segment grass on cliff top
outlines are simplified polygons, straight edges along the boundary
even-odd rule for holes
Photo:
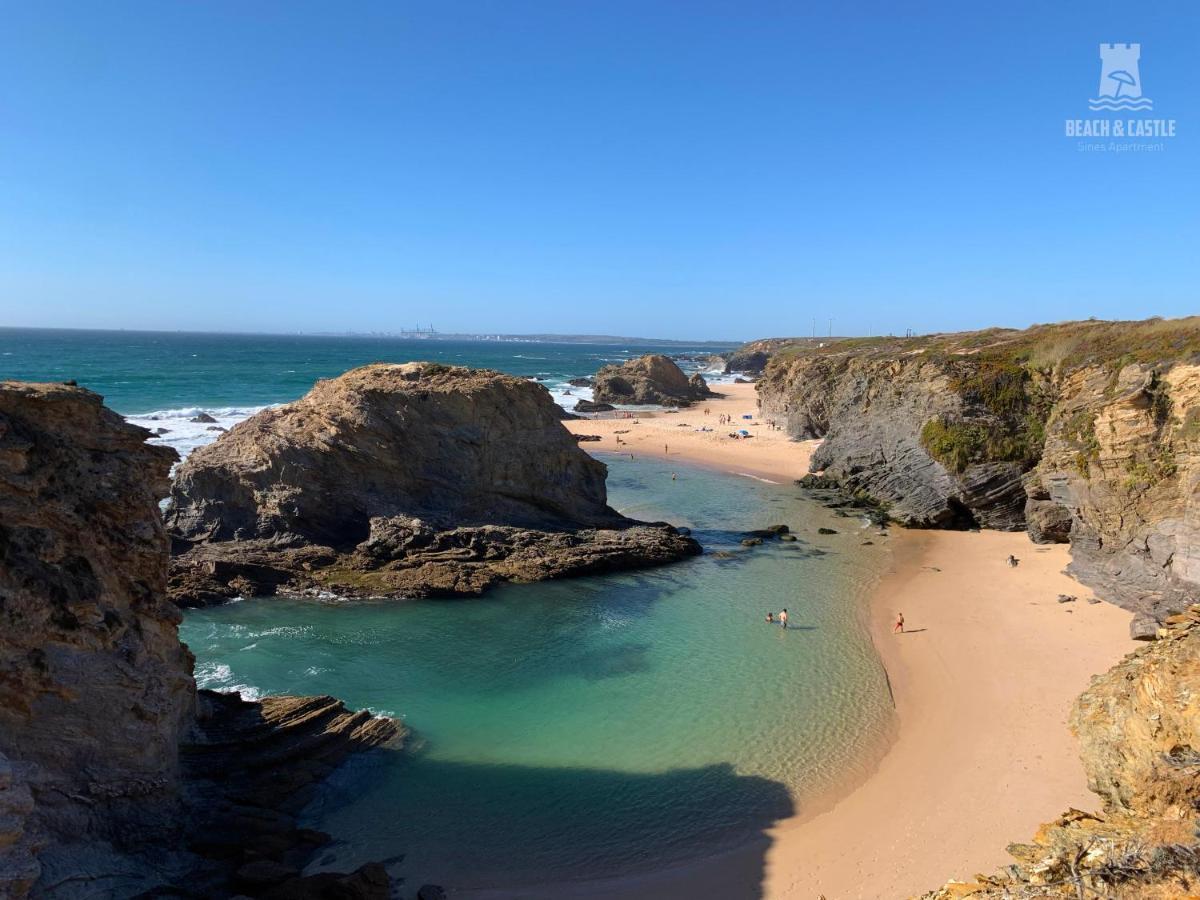
[[[984,356],[1002,363],[1007,362],[1043,371],[1066,372],[1093,365],[1116,371],[1131,363],[1154,365],[1200,359],[1200,316],[1169,320],[1158,318],[1136,321],[1107,321],[1093,320],[1033,326],[1024,330],[993,328],[972,332],[935,334],[904,338],[887,336],[879,337],[835,339],[820,347],[799,343],[781,348],[775,356],[782,360],[810,357],[850,355],[874,358],[921,355],[934,360],[945,361],[957,357]]]

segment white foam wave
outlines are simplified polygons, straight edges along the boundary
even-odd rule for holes
[[[183,459],[196,449],[210,443],[230,428],[268,406],[243,406],[214,408],[192,407],[158,410],[142,414],[126,416],[126,421],[155,432],[149,443],[173,447]],[[197,422],[191,421],[202,414],[211,417],[216,422]]]

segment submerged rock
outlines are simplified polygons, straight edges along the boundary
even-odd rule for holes
[[[240,594],[329,590],[352,595],[419,597],[476,595],[501,580],[526,581],[665,563],[699,552],[699,546],[667,524],[645,524],[621,516],[607,505],[605,466],[584,452],[560,422],[550,394],[527,380],[494,372],[424,363],[367,366],[319,383],[299,401],[258,413],[194,454],[178,469],[166,517],[176,550],[171,579],[172,597],[184,604],[204,603]]]
[[[648,354],[621,364],[606,366],[597,373],[593,386],[593,397],[596,402],[687,406],[693,402],[713,396],[702,376],[697,373],[689,379],[670,357],[658,354]]]

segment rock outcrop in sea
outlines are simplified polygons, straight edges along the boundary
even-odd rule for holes
[[[689,378],[671,358],[659,354],[648,354],[624,363],[606,366],[599,370],[593,382],[593,399],[597,402],[617,404],[684,406],[713,396],[704,378],[698,373]]]
[[[1200,469],[1200,319],[1134,322],[1084,322],[904,339],[885,338],[836,341],[818,349],[795,347],[776,350],[757,386],[763,413],[782,421],[795,439],[823,438],[811,467],[882,503],[899,523],[923,527],[983,527],[1028,531],[1036,541],[1071,542],[1071,573],[1106,599],[1159,620],[1184,608],[1200,589],[1200,506],[1194,501]]]
[[[191,455],[176,473],[166,520],[174,545],[170,592],[182,604],[201,604],[250,593],[335,591],[340,594],[405,597],[473,596],[499,581],[528,581],[665,563],[700,552],[695,541],[666,524],[645,524],[621,516],[607,505],[605,465],[586,454],[560,422],[558,408],[543,386],[502,373],[425,363],[367,366],[319,383],[299,401],[258,413]]]
[[[1200,606],[1192,606],[1185,612],[1169,618],[1162,639],[1131,654],[1106,673],[1097,677],[1075,703],[1070,723],[1079,740],[1090,789],[1102,799],[1103,809],[1096,813],[1071,809],[1041,827],[1030,842],[1008,845],[1015,863],[994,875],[952,882],[923,896],[925,900],[1109,897],[1118,898],[1173,898],[1194,896],[1200,881],[1200,719]]]
[[[154,895],[261,896],[290,879],[296,890],[285,896],[318,896],[315,883],[298,877],[297,869],[322,836],[298,829],[294,815],[308,790],[349,752],[396,740],[401,730],[397,722],[348,711],[334,698],[274,698],[257,703],[195,690],[191,655],[178,639],[179,610],[166,598],[167,542],[157,503],[166,493],[174,451],[144,443],[149,434],[104,407],[99,396],[71,385],[0,383],[0,896],[61,898]],[[387,896],[387,873],[373,870],[337,877],[372,886],[362,897]],[[245,865],[274,863],[279,880],[242,884],[235,873]]]

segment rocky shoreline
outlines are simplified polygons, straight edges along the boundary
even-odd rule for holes
[[[663,564],[701,552],[697,542],[666,523],[642,523],[617,514],[607,503],[604,465],[584,452],[561,423],[557,407],[542,386],[501,373],[422,363],[368,366],[320,383],[300,401],[260,412],[193,454],[177,471],[165,520],[174,545],[169,594],[180,605],[203,605],[241,595],[336,593],[340,595],[407,598],[476,596],[503,580],[524,582]]]
[[[1073,574],[1108,600],[1156,621],[1184,609],[1200,587],[1200,520],[1191,499],[1200,470],[1200,320],[1126,322],[1086,322],[901,339],[887,338],[835,341],[817,349],[806,345],[775,347],[757,385],[762,412],[782,422],[795,439],[822,438],[811,467],[881,504],[899,523],[919,527],[1027,530],[1036,542],[1070,542]]]

